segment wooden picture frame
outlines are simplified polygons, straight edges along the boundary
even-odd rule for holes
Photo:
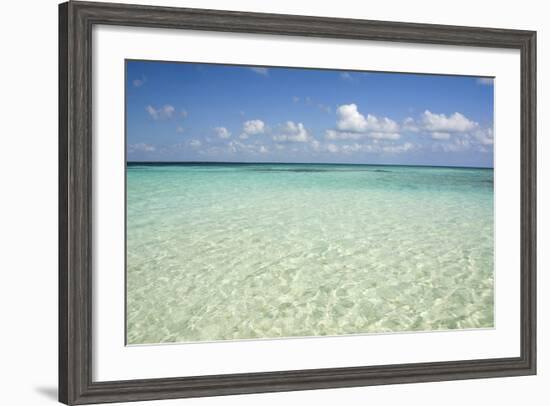
[[[82,404],[270,392],[480,378],[528,375],[536,374],[536,32],[528,31],[314,17],[99,3],[71,2],[59,5],[59,400],[66,404]],[[126,26],[268,34],[412,43],[518,49],[521,55],[521,345],[521,356],[509,358],[304,370],[122,381],[96,382],[92,380],[92,249],[92,80],[92,27],[96,24]]]

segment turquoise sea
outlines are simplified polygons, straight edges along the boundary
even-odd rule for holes
[[[129,163],[127,169],[127,344],[140,344],[417,331],[482,328],[494,327],[493,169],[315,164],[161,164]]]

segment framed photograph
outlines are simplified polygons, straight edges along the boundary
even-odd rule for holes
[[[536,32],[511,30],[69,1],[59,7],[59,400],[68,405],[525,375],[536,374],[536,218]]]

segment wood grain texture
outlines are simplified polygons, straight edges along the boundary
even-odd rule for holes
[[[372,21],[269,14],[79,2],[68,2],[59,6],[59,310],[59,401],[68,404],[79,404],[208,396],[435,381],[536,374],[536,72],[536,32],[529,31]],[[518,358],[510,358],[291,371],[105,382],[92,382],[92,214],[91,32],[94,24],[269,34],[433,44],[518,49],[521,55],[521,354]]]
[[[67,204],[68,192],[67,173],[68,117],[68,83],[67,76],[68,60],[67,3],[59,6],[59,73],[58,120],[59,124],[58,147],[58,166],[59,170],[58,177],[58,222],[58,265],[59,269],[58,288],[59,292],[58,305],[59,314],[58,321],[59,338],[58,343],[58,387],[59,399],[64,402],[68,401],[67,392],[70,367],[68,363],[68,346],[69,342],[68,333],[68,308],[69,304],[67,295],[69,290],[67,285],[68,281],[68,208]]]

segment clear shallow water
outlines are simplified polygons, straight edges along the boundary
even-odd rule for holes
[[[148,165],[129,164],[127,171],[127,338],[129,344],[136,344],[392,332],[493,327],[493,170],[479,169],[350,165],[222,164]]]

